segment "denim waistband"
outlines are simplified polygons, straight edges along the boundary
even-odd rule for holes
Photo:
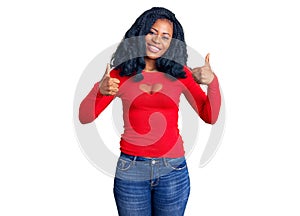
[[[122,152],[121,151],[121,156],[128,158],[132,160],[139,161],[146,161],[154,159],[154,158],[149,158],[140,156],[134,156],[126,154]],[[159,159],[157,158],[155,158],[155,159]]]
[[[129,155],[125,153],[121,152],[121,156],[125,157],[131,160],[140,161],[150,161],[154,159],[157,160],[175,159],[185,159],[185,157],[175,158],[171,158],[155,157],[156,158],[147,157],[137,156]]]

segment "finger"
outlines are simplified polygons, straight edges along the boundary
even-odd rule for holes
[[[107,63],[105,74],[105,76],[110,77],[110,74],[111,68],[109,63]]]
[[[119,85],[115,83],[114,83],[108,87],[112,88],[119,88]]]
[[[208,53],[205,58],[205,64],[209,64],[210,53]]]
[[[200,72],[200,68],[193,68],[192,71],[192,73],[195,73]]]
[[[110,78],[107,83],[108,86],[112,86],[117,85],[121,82],[119,80],[114,78]]]
[[[117,92],[119,90],[117,89],[119,88],[110,86],[107,90],[109,92]]]
[[[107,90],[109,94],[116,94],[119,90],[120,89],[113,87],[111,87]]]
[[[109,86],[104,88],[103,88],[101,93],[103,93],[105,95],[114,95],[120,90],[116,87]]]
[[[120,80],[116,78],[112,78],[110,79],[112,82],[113,83],[119,84],[120,82]]]

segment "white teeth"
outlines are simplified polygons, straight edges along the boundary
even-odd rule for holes
[[[160,49],[152,45],[150,45],[148,46],[150,51],[156,53],[160,51]]]

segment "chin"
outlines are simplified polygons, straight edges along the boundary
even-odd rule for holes
[[[151,53],[146,53],[146,57],[150,59],[155,60],[161,57],[161,55],[159,55]]]
[[[160,56],[147,55],[146,58],[154,60],[158,59]]]

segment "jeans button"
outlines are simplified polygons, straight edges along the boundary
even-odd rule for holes
[[[156,162],[155,160],[152,160],[151,164],[152,163],[153,166]]]

